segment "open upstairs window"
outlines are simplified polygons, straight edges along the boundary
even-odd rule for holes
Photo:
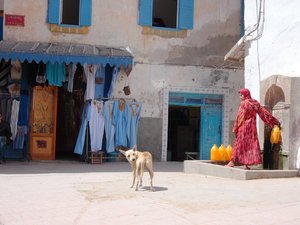
[[[145,26],[165,28],[181,30],[184,29],[193,29],[194,13],[194,0],[139,0],[139,25]]]
[[[66,26],[91,26],[92,8],[92,0],[49,0],[48,3],[48,23]]]

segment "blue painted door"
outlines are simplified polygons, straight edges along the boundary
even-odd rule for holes
[[[201,132],[199,155],[201,160],[209,160],[210,158],[210,150],[214,143],[218,145],[216,146],[220,146],[221,142],[222,132],[222,106],[220,105],[207,105],[209,106],[205,106],[201,107],[201,118],[200,122]]]

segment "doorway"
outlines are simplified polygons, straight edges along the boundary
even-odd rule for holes
[[[84,104],[83,95],[84,97],[84,82],[82,82],[83,76],[83,69],[81,65],[77,63],[77,69],[74,76],[73,92],[69,92],[67,89],[68,82],[65,82],[62,87],[58,88],[57,114],[57,118],[58,124],[56,131],[57,136],[56,139],[56,159],[72,159],[79,160],[80,156],[74,153],[75,144],[80,129],[81,123],[81,117]]]
[[[187,159],[190,155],[194,155],[194,159],[209,160],[210,158],[210,150],[214,143],[219,146],[222,142],[222,135],[223,131],[222,124],[223,95],[209,94],[181,93],[177,92],[169,92],[168,128],[167,161],[182,161]]]
[[[183,161],[185,158],[185,152],[193,152],[197,153],[199,148],[200,114],[200,107],[171,106],[169,106],[169,114],[168,137],[168,153],[169,151],[168,161]]]

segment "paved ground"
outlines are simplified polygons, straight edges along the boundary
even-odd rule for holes
[[[131,180],[130,165],[126,162],[112,162],[99,165],[94,165],[77,162],[59,161],[51,162],[10,162],[0,165],[0,225],[107,225],[122,224],[157,225],[163,224],[182,225],[187,224],[231,225],[235,224],[256,225],[300,225],[300,181],[299,177],[293,178],[267,179],[255,180],[236,180],[193,174],[183,174],[183,164],[175,162],[162,163],[158,162],[154,164],[155,171],[154,184],[156,192],[149,192],[149,176],[145,172],[144,179],[144,188],[137,192],[130,188]]]

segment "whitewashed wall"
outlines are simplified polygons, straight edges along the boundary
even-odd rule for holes
[[[271,76],[280,74],[292,77],[300,77],[300,71],[299,61],[300,57],[300,32],[299,28],[300,24],[300,17],[299,12],[300,4],[300,0],[291,0],[287,1],[277,0],[265,0],[261,1],[255,0],[245,0],[245,27],[251,27],[257,23],[259,14],[259,6],[260,2],[265,2],[265,7],[262,7],[263,9],[262,19],[264,20],[263,26],[260,26],[257,32],[254,32],[252,37],[256,37],[257,33],[262,31],[262,36],[256,41],[251,41],[248,56],[246,56],[245,71],[245,85],[254,91],[254,93],[259,93],[259,80],[263,80]]]

